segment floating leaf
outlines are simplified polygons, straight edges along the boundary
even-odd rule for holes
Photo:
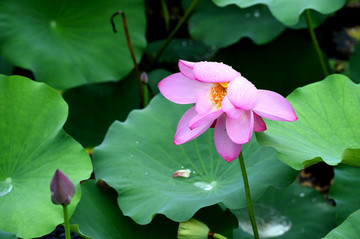
[[[201,0],[197,5],[188,22],[189,32],[193,38],[208,45],[220,48],[233,44],[240,40],[241,38],[248,37],[253,40],[257,44],[263,44],[272,40],[283,32],[286,27],[272,16],[270,12],[266,6],[260,5],[242,9],[234,5],[223,7],[221,8],[210,2],[205,0]],[[185,1],[190,5],[191,1]]]
[[[322,239],[342,239],[357,238],[359,235],[360,231],[358,226],[360,223],[360,210],[357,210],[357,211],[353,213],[339,226],[334,229],[328,234]]]
[[[360,190],[358,186],[360,183],[360,179],[358,176],[360,173],[360,168],[353,167],[346,165],[340,165],[334,168],[334,181],[329,191],[329,198],[334,199],[336,204],[337,217],[337,221],[340,223],[344,221],[351,213],[359,209],[360,209],[360,203],[359,205],[360,197]]]
[[[296,181],[287,188],[282,190],[271,188],[263,195],[263,197],[254,204],[254,211],[260,236],[262,238],[287,239],[319,238],[325,235],[335,226],[335,208],[327,203],[324,199],[321,194],[312,188],[300,186],[298,182]],[[249,239],[254,237],[249,234],[252,230],[248,215],[247,209],[233,210],[233,212],[238,218],[240,229],[234,231],[234,238]]]
[[[281,22],[286,25],[290,26],[294,25],[299,22],[299,17],[305,9],[312,9],[319,12],[323,14],[327,14],[332,13],[341,8],[345,4],[346,0],[334,0],[330,2],[327,0],[317,0],[313,1],[293,0],[289,1],[287,0],[213,0],[213,2],[219,6],[226,6],[230,4],[235,4],[242,8],[246,8],[258,4],[264,4],[268,6],[272,14]]]
[[[278,150],[278,158],[297,170],[316,163],[322,161],[330,165],[336,165],[342,161],[342,156],[345,149],[346,151],[346,160],[342,162],[345,163],[360,166],[359,160],[355,157],[352,158],[350,152],[360,148],[360,130],[359,125],[360,103],[360,86],[353,83],[346,76],[333,74],[324,80],[298,89],[291,93],[287,98],[292,104],[299,119],[295,122],[283,122],[267,121],[268,130],[266,132],[257,134],[257,138],[261,144],[274,147]]]
[[[65,102],[57,91],[44,84],[32,81],[24,77],[14,76],[0,76],[0,160],[0,230],[13,233],[19,237],[30,238],[41,236],[50,232],[59,224],[63,222],[62,206],[52,204],[50,197],[50,182],[56,169],[62,170],[76,185],[76,193],[69,207],[71,215],[80,197],[80,180],[86,179],[90,176],[92,169],[90,158],[82,147],[61,129],[66,119],[68,109]]]
[[[111,27],[110,18],[113,13],[119,10],[124,11],[127,17],[128,26],[132,43],[136,57],[139,60],[146,43],[145,36],[145,25],[144,2],[140,0],[129,1],[121,0],[98,1],[94,0],[84,1],[74,1],[68,0],[64,1],[30,0],[0,1],[0,16],[1,20],[0,29],[0,49],[3,57],[14,65],[33,71],[36,79],[59,89],[65,89],[89,83],[119,80],[130,72],[133,66],[123,29],[121,16],[115,19],[118,33],[114,34]]]
[[[237,160],[229,163],[224,160],[217,154],[213,140],[213,130],[209,130],[200,137],[183,145],[177,146],[173,144],[174,133],[179,119],[189,106],[176,105],[159,96],[152,100],[151,104],[146,109],[131,112],[128,118],[124,123],[116,122],[111,126],[103,143],[95,148],[93,156],[95,176],[103,180],[118,192],[118,203],[124,214],[131,217],[139,224],[148,224],[156,213],[163,214],[175,221],[185,221],[192,217],[200,208],[222,202],[229,208],[238,208],[246,206],[241,174]],[[244,146],[244,154],[253,197],[258,199],[270,185],[281,187],[288,185],[294,178],[295,172],[275,158],[273,149],[260,147],[257,143],[253,142]],[[189,178],[172,178],[174,172],[180,169],[190,169],[192,173]]]

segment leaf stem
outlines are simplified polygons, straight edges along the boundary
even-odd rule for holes
[[[253,210],[252,205],[250,191],[247,174],[243,156],[241,151],[240,151],[239,160],[242,173],[245,191],[247,204],[249,216],[251,223],[253,231],[254,237],[255,239],[259,239],[259,236]]]
[[[320,61],[321,66],[324,73],[325,77],[329,75],[327,67],[325,63],[325,59],[324,58],[321,50],[317,39],[315,34],[312,22],[310,11],[309,9],[306,9],[305,12],[307,26],[312,40],[314,44],[318,57]]]
[[[68,211],[68,205],[61,205],[63,206],[64,222],[65,238],[67,239],[71,239],[70,230],[69,220]]]
[[[110,20],[112,25],[113,31],[115,33],[117,33],[116,27],[114,21],[114,17],[118,15],[121,15],[122,17],[124,28],[124,30],[128,46],[133,62],[135,69],[137,79],[139,95],[140,99],[140,108],[144,108],[144,99],[143,90],[140,78],[140,73],[139,69],[135,56],[132,45],[130,39],[126,18],[124,12],[120,10],[121,11],[116,12],[112,15]]]
[[[162,54],[173,38],[176,33],[180,28],[182,25],[186,20],[197,4],[198,4],[199,0],[194,0],[186,11],[184,15],[180,20],[174,29],[169,35],[165,41],[162,44],[156,54],[152,62],[156,62],[156,61]]]

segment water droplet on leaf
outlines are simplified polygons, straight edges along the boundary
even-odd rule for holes
[[[217,184],[216,181],[212,181],[211,183],[203,182],[195,182],[194,185],[195,186],[206,191],[212,190],[216,185]]]
[[[11,191],[13,187],[12,182],[12,180],[9,176],[8,178],[4,179],[6,180],[0,181],[0,196],[4,196],[11,192]]]
[[[255,217],[257,224],[259,235],[262,238],[277,237],[282,235],[289,231],[292,225],[291,221],[277,209],[273,207],[262,204],[254,204],[254,209]],[[233,210],[234,214],[238,217],[239,221],[239,227],[244,231],[253,236],[253,232],[250,220],[249,219],[247,208],[243,209]]]

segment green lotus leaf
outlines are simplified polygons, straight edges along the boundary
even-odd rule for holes
[[[223,7],[221,8],[210,2],[205,0],[201,0],[198,4],[188,21],[189,32],[193,38],[208,45],[220,48],[233,44],[241,39],[241,38],[248,37],[257,44],[263,44],[271,41],[283,32],[286,27],[272,16],[270,12],[266,6],[260,5],[242,9],[234,5]],[[186,1],[190,4],[192,1]]]
[[[50,182],[56,169],[61,170],[72,180],[76,187],[76,193],[69,207],[71,216],[80,197],[80,181],[88,178],[92,171],[91,161],[85,150],[74,140],[62,130],[68,111],[67,105],[58,92],[43,83],[38,83],[24,77],[16,76],[9,77],[1,75],[0,80],[0,173],[0,230],[12,233],[19,237],[28,238],[38,237],[51,232],[59,224],[63,222],[63,212],[61,206],[52,204],[50,197]]]
[[[357,238],[359,235],[360,231],[358,226],[360,222],[360,210],[357,210],[357,211],[353,213],[339,226],[334,229],[328,234],[322,239],[340,239]]]
[[[360,203],[359,205],[360,197],[360,190],[358,186],[360,182],[360,180],[358,176],[360,172],[360,168],[353,167],[346,165],[339,165],[334,168],[334,181],[329,191],[329,198],[334,199],[336,204],[337,220],[339,224],[343,222],[351,213],[359,209],[360,209]]]
[[[301,186],[296,180],[292,185],[282,190],[271,188],[254,204],[254,211],[260,237],[261,238],[286,239],[320,238],[335,227],[335,208],[327,203],[323,196],[313,188]],[[234,239],[250,239],[254,237],[249,234],[252,230],[248,215],[247,209],[233,210],[233,212],[238,218],[239,222],[239,229],[234,231]]]
[[[36,80],[44,82],[58,89],[66,89],[88,83],[111,81],[116,81],[128,74],[133,68],[132,62],[124,33],[121,16],[115,17],[118,33],[114,35],[110,22],[111,15],[120,9],[126,14],[129,31],[136,58],[139,60],[146,43],[145,36],[145,25],[144,2],[140,0],[129,1],[121,0],[98,1],[94,0],[85,1],[57,0],[53,1],[41,0],[14,0],[14,1],[0,1],[0,32],[0,51],[3,57],[14,65],[33,71]]]
[[[303,11],[307,9],[312,9],[319,12],[323,14],[327,14],[332,13],[341,8],[345,4],[346,0],[335,0],[331,1],[325,0],[316,0],[312,1],[294,0],[289,1],[287,0],[213,0],[213,2],[219,6],[226,6],[231,4],[235,4],[242,8],[246,8],[258,4],[263,4],[268,6],[270,10],[274,17],[287,26],[292,26],[299,22],[299,18]]]
[[[320,82],[314,83],[298,89],[291,93],[287,98],[293,106],[299,119],[294,122],[283,122],[267,121],[268,130],[266,132],[257,134],[257,138],[262,145],[273,147],[277,149],[279,159],[294,168],[299,169],[316,163],[322,161],[330,165],[336,165],[340,163],[344,157],[343,163],[360,166],[360,163],[357,150],[360,148],[360,130],[359,126],[360,104],[360,86],[354,83],[346,76],[333,74]]]
[[[93,156],[94,170],[97,179],[103,180],[118,192],[118,203],[125,216],[129,216],[139,224],[149,223],[155,214],[164,214],[169,218],[175,221],[185,221],[191,218],[200,208],[222,202],[229,208],[238,208],[246,206],[242,178],[237,160],[229,163],[224,160],[217,154],[213,140],[213,132],[211,128],[201,136],[183,145],[177,146],[172,143],[177,123],[181,116],[190,106],[172,104],[160,95],[153,99],[151,103],[146,109],[132,111],[124,123],[114,122],[101,145],[95,148]],[[244,146],[244,155],[249,176],[253,197],[258,199],[270,185],[281,187],[288,185],[294,178],[295,172],[276,158],[273,149],[260,147],[255,141]],[[192,172],[189,178],[172,178],[176,170],[188,169]]]
[[[171,221],[160,215],[155,217],[154,221],[150,224],[145,226],[141,226],[137,224],[129,218],[124,216],[117,205],[117,195],[115,191],[110,188],[105,188],[97,185],[94,180],[90,180],[81,185],[82,193],[82,197],[70,221],[71,224],[77,224],[79,233],[91,238],[124,239],[133,238],[131,239],[155,238],[153,239],[161,238],[165,239],[170,238],[176,238],[178,223]]]
[[[357,83],[360,83],[360,67],[359,69],[360,61],[360,43],[357,43],[354,48],[354,51],[350,57],[349,64],[350,71],[351,77],[352,80]]]

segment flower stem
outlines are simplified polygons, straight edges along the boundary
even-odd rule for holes
[[[161,55],[164,51],[173,38],[176,33],[180,28],[182,25],[186,20],[197,4],[198,4],[199,0],[194,0],[186,11],[184,15],[180,20],[174,29],[167,38],[162,44],[160,48],[157,52],[152,62],[156,62],[156,61]]]
[[[329,75],[328,70],[321,50],[313,28],[311,16],[310,11],[309,9],[306,9],[305,12],[307,26],[312,40],[314,44],[318,57],[320,61],[321,66],[324,73],[325,77]]]
[[[148,85],[147,83],[143,83],[144,100],[144,107],[146,107],[149,103],[149,98]]]
[[[139,67],[136,61],[135,55],[133,49],[130,39],[127,23],[125,15],[123,11],[118,11],[112,15],[110,20],[113,28],[113,32],[116,33],[117,33],[117,31],[115,25],[114,20],[113,20],[115,16],[119,15],[123,16],[122,17],[124,28],[124,30],[128,46],[133,62],[135,69],[137,79],[139,95],[140,99],[140,108],[144,108],[144,99],[143,90],[141,82],[140,75]]]
[[[65,238],[66,239],[71,239],[70,230],[69,220],[68,211],[68,205],[61,205],[63,206],[64,222]]]
[[[213,238],[222,239],[227,239],[227,238],[217,233],[214,233],[213,236]]]
[[[247,204],[248,210],[249,215],[253,231],[254,237],[255,239],[259,239],[259,236],[253,210],[252,205],[250,191],[247,175],[245,165],[243,156],[241,151],[239,156],[239,160],[242,173],[245,191]]]

